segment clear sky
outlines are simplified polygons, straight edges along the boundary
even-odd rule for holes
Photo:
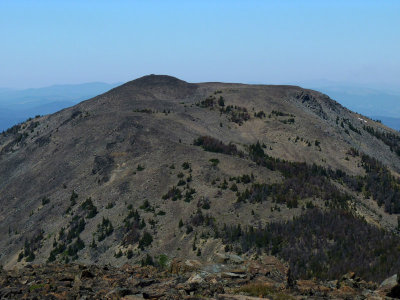
[[[151,73],[172,75],[191,82],[216,81],[259,83],[285,83],[324,80],[381,86],[400,86],[400,1],[338,0],[296,0],[266,1],[237,0],[137,1],[67,0],[50,1],[0,0],[0,87],[40,87],[54,84],[77,83],[98,81],[109,82],[123,82]]]

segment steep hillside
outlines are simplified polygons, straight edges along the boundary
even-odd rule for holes
[[[372,243],[363,263],[377,267],[374,276],[361,267],[359,271],[366,279],[381,280],[398,266],[389,261],[397,252],[381,252],[385,257],[385,263],[370,254],[375,248],[400,249],[396,234],[398,225],[396,213],[400,213],[400,137],[398,133],[361,115],[351,112],[323,94],[293,86],[275,86],[211,83],[192,84],[167,76],[149,75],[127,83],[106,93],[54,114],[33,119],[9,129],[0,136],[0,261],[6,268],[50,261],[91,263],[120,265],[142,261],[147,255],[158,257],[163,254],[169,258],[181,257],[212,261],[220,254],[233,253],[251,257],[262,251],[276,255],[288,261],[300,277],[320,276],[328,279],[344,272],[350,253],[321,257],[321,271],[308,264],[312,258],[303,257],[306,267],[297,265],[293,255],[299,255],[301,240],[282,240],[282,232],[296,231],[273,226],[302,226],[322,239],[315,246],[319,250],[339,251],[340,247],[329,247],[362,229]],[[329,232],[318,231],[327,219],[338,225]],[[355,243],[350,238],[344,248],[356,251],[361,250],[346,247]],[[340,267],[332,269],[332,263],[337,261],[341,257]],[[254,232],[263,237],[258,242]]]

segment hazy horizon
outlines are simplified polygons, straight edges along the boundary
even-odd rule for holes
[[[322,87],[327,88],[344,88],[363,89],[373,91],[385,92],[389,94],[400,94],[400,86],[395,85],[393,86],[375,86],[371,84],[366,84],[346,82],[335,81],[331,81],[323,79],[317,79],[313,80],[309,80],[303,81],[299,80],[276,82],[274,83],[258,81],[244,81],[240,82],[238,81],[234,82],[219,80],[213,81],[216,82],[235,83],[250,84],[275,85],[296,85],[305,88],[313,89]],[[155,73],[150,73],[148,74],[144,74],[126,81],[117,81],[113,82],[99,81],[94,80],[90,81],[63,83],[58,83],[38,86],[16,87],[0,86],[0,92],[10,91],[14,91],[35,90],[56,87],[74,86],[83,85],[97,84],[120,85],[132,80]],[[158,75],[166,75],[175,77],[188,82],[194,83],[211,82],[209,81],[188,81],[183,78],[174,76],[173,74],[155,74]]]

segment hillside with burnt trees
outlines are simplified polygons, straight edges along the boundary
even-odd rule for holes
[[[238,264],[271,255],[290,269],[290,280],[334,280],[352,271],[363,280],[378,283],[398,272],[400,208],[400,137],[398,132],[347,109],[324,94],[294,86],[249,85],[222,83],[188,83],[170,76],[150,75],[126,83],[103,94],[51,115],[37,116],[0,133],[0,262],[6,270],[24,268],[38,264],[42,266],[70,264],[123,266],[136,264],[165,269],[177,260],[188,260],[203,265],[234,257]]]

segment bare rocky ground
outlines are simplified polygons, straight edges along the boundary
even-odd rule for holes
[[[244,261],[238,257],[234,257],[235,264],[227,257],[221,257],[221,262],[214,264],[204,264],[197,260],[174,260],[162,270],[147,266],[143,267],[136,265],[125,265],[121,267],[69,264],[65,265],[51,264],[45,266],[31,265],[17,270],[1,271],[0,276],[0,299],[124,299],[128,300],[147,299],[209,299],[232,300],[273,299],[389,299],[398,297],[400,288],[397,282],[397,277],[389,278],[379,286],[374,283],[364,281],[352,272],[348,273],[338,280],[324,282],[315,280],[292,280],[287,266],[274,257],[266,256],[256,260]]]

